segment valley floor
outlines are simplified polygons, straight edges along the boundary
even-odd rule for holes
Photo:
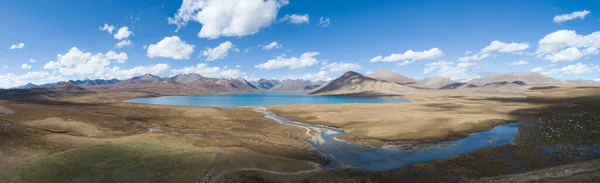
[[[409,96],[397,96],[414,102],[395,104],[356,104],[276,106],[267,108],[279,115],[306,123],[327,125],[342,128],[348,132],[342,139],[363,145],[376,146],[395,144],[420,144],[460,138],[473,132],[487,130],[499,124],[517,121],[522,122],[515,142],[505,146],[485,149],[451,158],[405,166],[401,169],[384,172],[344,171],[326,171],[321,168],[326,163],[306,140],[305,129],[279,124],[260,113],[244,109],[232,109],[131,104],[118,102],[126,98],[148,96],[147,94],[127,94],[102,91],[93,94],[41,101],[24,101],[8,100],[0,101],[0,164],[0,182],[194,182],[201,181],[214,182],[391,182],[482,181],[507,180],[506,175],[518,174],[515,181],[543,181],[544,171],[552,172],[557,170],[545,168],[574,163],[597,163],[593,159],[600,158],[600,87],[570,87],[528,91],[526,95],[510,95],[446,92],[427,92]],[[563,176],[563,180],[597,180],[597,170],[587,170],[572,176],[590,175],[585,178],[569,179],[570,175]],[[522,173],[539,170],[531,174]]]

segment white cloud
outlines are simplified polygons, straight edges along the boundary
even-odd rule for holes
[[[164,63],[160,63],[152,66],[137,66],[133,68],[129,69],[122,70],[118,67],[116,66],[110,69],[103,77],[104,78],[109,79],[107,78],[128,79],[137,76],[146,74],[159,75],[169,70],[170,66]]]
[[[19,44],[14,44],[10,46],[10,49],[20,49],[24,48],[25,44],[23,43],[17,43]]]
[[[413,63],[415,61],[405,60],[403,61],[398,63],[398,66],[402,66],[400,67],[408,65]]]
[[[591,14],[591,12],[587,10],[582,10],[584,11],[576,11],[569,14],[556,15],[553,20],[553,22],[558,23],[560,23],[578,18],[580,19],[584,19],[590,12]]]
[[[314,57],[320,54],[318,53],[320,52],[307,52],[302,54],[299,58],[294,57],[286,58],[286,55],[284,54],[268,61],[264,63],[253,66],[256,68],[263,69],[274,69],[287,67],[290,69],[299,69],[315,65],[319,63],[319,61]]]
[[[29,72],[24,74],[20,75],[10,73],[4,74],[0,74],[0,88],[8,88],[20,86],[29,83],[37,84],[41,84],[63,80],[62,76],[52,74],[48,72]]]
[[[433,59],[438,58],[444,56],[444,53],[438,48],[431,48],[433,49],[423,51],[421,52],[414,52],[413,50],[409,50],[404,53],[400,54],[392,54],[388,56],[384,57],[380,56],[377,56],[371,59],[370,62],[377,62],[381,61],[386,62],[393,62],[403,60],[410,60],[414,61],[419,60]]]
[[[321,17],[319,21],[319,24],[318,25],[322,27],[327,27],[329,26],[331,22],[330,23],[330,18],[327,18]]]
[[[579,74],[592,73],[592,67],[589,66],[585,64],[580,63],[576,63],[578,64],[569,65],[560,69],[560,71],[564,74]]]
[[[207,57],[206,60],[207,61],[212,61],[222,59],[228,56],[228,54],[229,50],[235,47],[230,41],[228,41],[221,43],[221,44],[214,48],[205,48],[207,49],[202,52],[203,56]]]
[[[535,71],[531,70],[534,72],[540,72],[545,75],[567,74],[581,74],[592,73],[595,68],[595,67],[587,65],[587,64],[580,63],[576,63],[576,64],[569,65],[561,68],[554,68],[550,70],[544,72],[544,71],[541,67],[537,68],[539,67],[534,68]]]
[[[183,69],[175,69],[171,70],[172,73],[177,74],[181,74],[194,73],[202,75],[208,77],[229,78],[233,78],[242,77],[246,74],[237,69],[223,69],[219,67],[210,67],[206,64],[204,63],[200,63],[195,66],[182,68]]]
[[[324,71],[319,71],[318,73],[312,74],[311,73],[305,74],[299,77],[301,79],[313,81],[328,81],[332,79],[332,78],[327,75],[328,73]]]
[[[147,49],[147,56],[150,58],[154,58],[159,57],[177,59],[189,59],[190,55],[194,52],[194,45],[187,44],[186,42],[181,40],[178,36],[174,36],[170,37],[166,37],[157,43],[149,45]]]
[[[133,32],[129,30],[129,28],[125,26],[118,29],[118,31],[112,36],[116,39],[121,40],[129,37]]]
[[[274,41],[266,45],[262,45],[261,48],[265,50],[276,49],[282,48],[282,45],[277,43],[278,42]]]
[[[544,71],[543,67],[535,67],[535,68],[530,71],[532,72],[543,72]]]
[[[32,66],[25,63],[26,64],[22,64],[21,68],[24,69],[31,69]]]
[[[460,62],[464,62],[473,61],[481,60],[490,56],[492,55],[488,53],[478,53],[470,56],[461,57],[458,59]]]
[[[442,61],[437,61],[439,62],[434,62],[426,64],[426,68],[424,69],[424,73],[426,74],[431,73],[437,71],[438,76],[445,77],[449,78],[453,80],[467,80],[476,77],[476,76],[471,73],[472,69],[476,64],[477,63],[462,62],[458,62],[460,63],[456,64],[452,62]]]
[[[129,40],[123,40],[115,44],[115,47],[120,48],[125,46],[129,46],[133,43]]]
[[[241,64],[240,66],[239,64],[234,67],[236,68],[241,68]]]
[[[84,77],[101,77],[108,73],[115,71],[115,68],[109,68],[109,64],[110,65],[115,62],[118,63],[122,63],[128,59],[127,54],[123,52],[117,53],[113,51],[109,51],[105,53],[99,53],[93,54],[90,52],[83,52],[77,48],[73,47],[65,54],[57,54],[57,61],[51,61],[45,64],[43,68],[51,70],[57,70],[59,74],[66,75],[76,75]]]
[[[361,67],[359,64],[355,63],[346,63],[342,62],[338,63],[334,62],[335,63],[331,63],[322,67],[321,66],[321,70],[329,70],[329,72],[338,72],[355,71],[361,69]]]
[[[555,53],[566,48],[574,47],[577,48],[587,48],[591,47],[600,48],[600,30],[587,35],[578,35],[575,31],[571,30],[559,30],[545,36],[545,37],[538,41],[538,47],[536,53],[539,57],[547,54]]]
[[[481,53],[496,52],[508,53],[517,51],[521,51],[525,50],[529,48],[529,44],[525,42],[523,43],[507,43],[496,40],[494,40],[488,46],[484,47],[481,51]]]
[[[578,48],[572,47],[560,51],[556,53],[547,55],[545,57],[546,60],[549,60],[553,62],[566,61],[572,61],[580,59],[584,57],[584,56],[597,55],[599,52],[597,48],[593,47],[588,48],[582,51],[581,52]]]
[[[286,22],[294,24],[301,24],[305,23],[308,24],[309,22],[309,15],[307,14],[302,15],[296,14],[288,15],[290,14],[286,15],[278,21],[282,22]]]
[[[525,42],[521,43],[512,42],[514,43],[508,43],[496,40],[494,40],[487,46],[483,48],[482,48],[480,52],[469,56],[472,52],[470,51],[464,52],[466,53],[464,54],[468,56],[460,57],[458,60],[461,62],[465,62],[481,60],[489,57],[493,55],[491,54],[497,52],[502,53],[523,54],[527,54],[522,52],[520,52],[529,48],[529,43]]]
[[[598,48],[594,47],[590,47],[584,50],[583,51],[582,53],[585,55],[597,55],[599,52]]]
[[[8,66],[4,65],[1,67],[4,69],[8,69]]]
[[[38,61],[36,60],[32,58],[31,59],[30,57],[29,62],[36,63]]]
[[[547,60],[551,60],[552,62],[565,61],[571,61],[579,59],[583,57],[583,54],[577,48],[573,47],[566,49],[559,52],[551,55],[548,55],[544,58]]]
[[[229,0],[225,1],[221,0],[184,0],[180,8],[177,12],[174,17],[168,19],[169,24],[174,24],[178,26],[176,31],[185,26],[190,21],[195,21],[201,23],[202,27],[198,35],[201,38],[206,38],[215,39],[221,36],[243,36],[255,34],[262,28],[270,26],[276,18],[280,7],[289,4],[288,0]]]
[[[114,29],[115,29],[115,26],[111,25],[109,25],[105,23],[104,26],[100,27],[99,28],[100,31],[105,31],[109,33],[110,34],[112,34]]]
[[[524,65],[530,64],[526,61],[524,60],[518,60],[520,61],[514,61],[506,64],[513,66]]]

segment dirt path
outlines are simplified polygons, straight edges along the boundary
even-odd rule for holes
[[[312,173],[322,171],[323,167],[317,163],[307,161],[305,162],[309,164],[314,168],[312,169],[294,172],[282,172],[269,170],[258,168],[241,168],[233,169],[225,171],[218,172],[218,166],[215,165],[220,162],[218,162],[220,155],[222,154],[218,154],[216,159],[211,167],[204,175],[199,182],[202,183],[213,183],[217,182],[220,178],[228,174],[233,173],[244,171],[255,171],[272,174],[279,175],[296,175]]]

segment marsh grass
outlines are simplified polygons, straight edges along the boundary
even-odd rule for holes
[[[11,177],[10,182],[47,182],[51,183],[82,182],[195,182],[199,180],[210,167],[215,158],[215,153],[184,149],[171,149],[166,147],[142,143],[129,143],[127,144],[109,144],[80,148],[52,155],[37,161],[34,161],[10,174]]]

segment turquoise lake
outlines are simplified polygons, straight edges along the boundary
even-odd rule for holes
[[[266,106],[281,105],[304,104],[327,104],[350,103],[390,103],[411,102],[407,100],[392,99],[372,98],[359,98],[335,96],[324,96],[310,95],[302,93],[242,93],[240,94],[213,94],[184,96],[166,96],[150,98],[142,98],[129,100],[125,102],[171,105],[194,106],[200,106],[221,107],[226,108],[238,106]]]
[[[326,168],[337,170],[355,170],[386,171],[400,168],[409,164],[447,158],[474,151],[479,149],[505,145],[514,140],[519,128],[518,122],[497,126],[488,131],[473,133],[462,139],[428,144],[418,144],[427,147],[412,151],[387,148],[375,148],[362,146],[343,141],[337,140],[336,136],[346,134],[344,130],[318,125],[305,124],[300,121],[292,121],[268,111],[256,110],[264,113],[266,117],[274,120],[282,124],[307,128],[321,133],[311,136],[313,140],[307,140],[321,153],[313,153],[317,155],[325,155],[329,162]],[[169,105],[222,107],[227,108],[238,106],[261,106],[303,104],[326,104],[349,103],[396,103],[411,102],[407,100],[372,98],[357,98],[333,96],[317,96],[300,93],[247,93],[243,94],[216,94],[189,96],[167,96],[151,98],[143,98],[130,100],[126,102]],[[294,138],[301,139],[299,136]]]

